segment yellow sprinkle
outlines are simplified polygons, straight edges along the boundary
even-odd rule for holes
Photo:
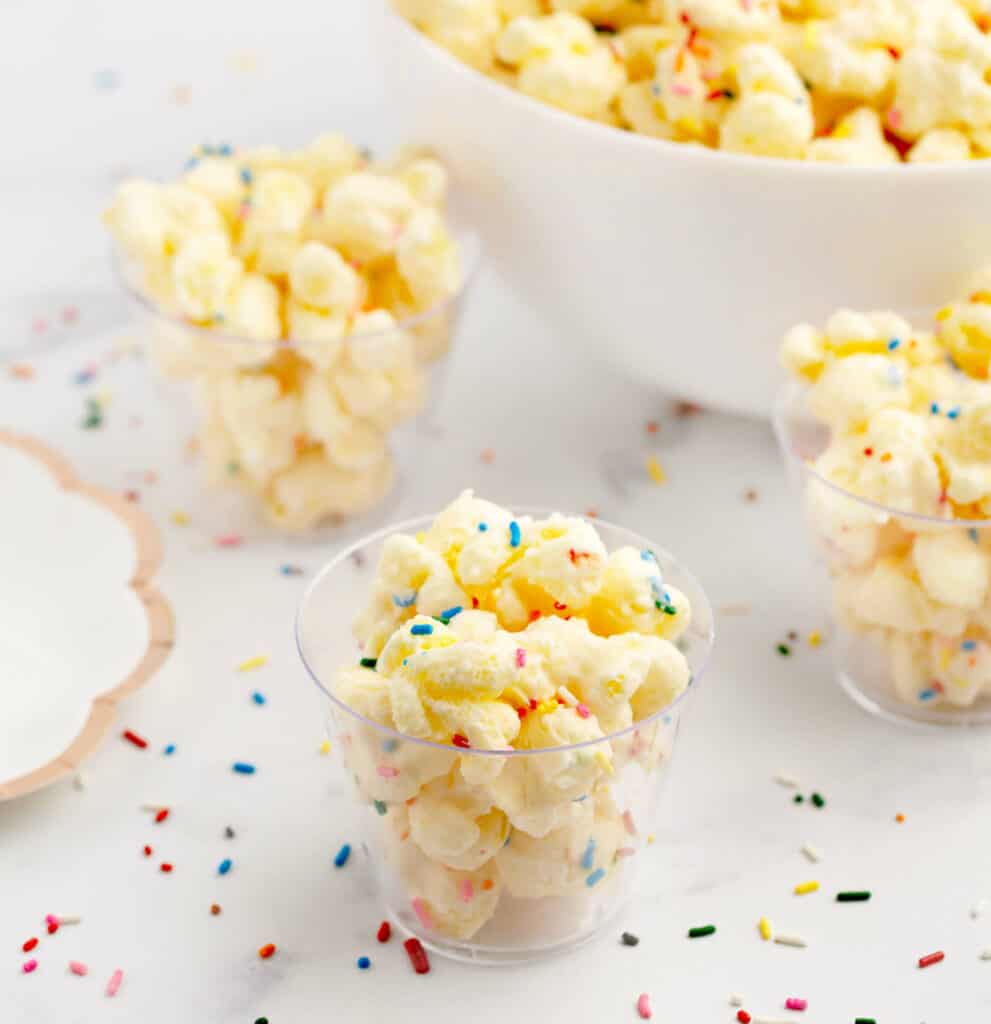
[[[803,37],[803,41],[805,46],[810,49],[814,49],[818,43],[819,28],[818,21],[811,19],[805,23]]]
[[[617,679],[610,679],[606,685],[606,691],[612,696],[619,696],[623,691],[622,685]]]
[[[237,666],[237,670],[241,672],[251,671],[264,666],[268,660],[266,656],[256,656],[241,663]]]
[[[324,755],[330,754],[331,746],[330,741],[325,739],[321,744],[319,748],[319,754]]]
[[[807,894],[819,890],[819,882],[814,880],[796,885],[793,892],[797,895]]]
[[[190,521],[188,516],[186,513],[177,510],[173,512],[171,517],[173,523],[179,526],[184,526],[188,525]]]
[[[942,671],[946,670],[952,657],[952,653],[950,649],[947,648],[942,651],[940,658],[940,666]]]
[[[611,761],[604,751],[600,750],[595,753],[595,759],[605,773],[606,772],[610,776],[614,774],[614,770]]]
[[[649,833],[647,837],[647,844],[650,845],[654,843],[655,837],[653,833]]]
[[[935,314],[935,319],[938,321],[943,321],[949,318],[953,312],[952,307],[946,306],[938,310]]]
[[[424,539],[425,535],[425,531],[420,531],[415,534],[415,539],[418,543],[422,543]]]
[[[457,644],[457,637],[450,634],[445,635],[433,636],[428,639],[424,640],[420,643],[420,650],[424,651],[439,648],[445,648]]]
[[[765,917],[761,917],[759,920],[759,930],[762,940],[767,941],[771,939],[772,935],[772,927],[770,921]]]
[[[650,455],[646,461],[646,469],[648,474],[655,484],[662,485],[666,480],[666,475],[655,455]]]
[[[817,647],[821,645],[822,641],[821,633],[816,630],[809,634],[807,641],[810,647]]]

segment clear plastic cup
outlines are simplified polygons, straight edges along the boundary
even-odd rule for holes
[[[939,569],[947,551],[969,573],[981,574],[991,548],[991,520],[943,519],[906,512],[861,498],[817,474],[811,463],[829,445],[829,429],[807,410],[807,388],[794,381],[782,391],[775,406],[774,427],[791,480],[799,498],[813,544],[817,584],[822,588],[830,614],[830,642],[840,687],[863,709],[893,721],[939,725],[973,725],[991,722],[991,609],[986,600],[970,609],[947,603],[932,569]],[[882,452],[864,456],[883,458]]]
[[[193,324],[156,303],[147,291],[143,269],[115,246],[112,260],[133,312],[134,322],[173,422],[181,472],[172,481],[184,514],[204,532],[250,538],[274,533],[343,536],[359,522],[363,531],[384,518],[399,496],[403,462],[439,399],[448,355],[469,289],[478,271],[481,249],[476,235],[457,231],[464,273],[460,290],[433,307],[385,329],[348,338],[346,344],[354,347],[347,361],[329,351],[327,344],[295,340],[260,341]],[[330,396],[320,394],[313,380],[312,398],[305,399],[305,429],[298,430],[300,414],[276,402],[288,393],[304,409],[303,391],[312,378],[318,378]],[[319,420],[319,433],[309,420]]]
[[[654,551],[665,579],[687,595],[692,607],[692,625],[678,642],[693,672],[690,686],[674,703],[631,727],[587,744],[539,750],[469,750],[409,737],[361,716],[333,695],[335,672],[361,657],[350,627],[369,586],[385,539],[395,532],[412,534],[431,525],[429,516],[385,529],[345,549],[322,570],[304,596],[296,621],[297,646],[305,667],[327,699],[328,728],[352,781],[362,827],[362,852],[367,856],[385,912],[400,928],[440,954],[467,961],[489,964],[520,962],[573,949],[588,940],[614,918],[635,890],[638,872],[646,851],[682,716],[703,672],[714,638],[712,610],[698,582],[667,553],[632,532],[597,520],[595,525],[609,550],[625,544]],[[432,855],[447,803],[446,786],[454,781],[453,801],[470,806],[473,788],[460,780],[496,777],[505,771],[533,784],[527,792],[543,794],[533,801],[529,833],[508,825],[502,815],[488,813],[477,819],[478,833],[461,853]],[[549,795],[540,786],[544,766],[554,765],[556,775],[563,759],[594,759],[600,753],[612,754],[613,775],[601,773],[591,792],[565,790]]]

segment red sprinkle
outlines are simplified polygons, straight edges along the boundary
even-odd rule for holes
[[[384,943],[388,942],[391,937],[391,926],[388,920],[384,920],[379,927],[377,934],[377,942]]]
[[[410,962],[417,974],[427,974],[430,970],[430,966],[427,954],[419,940],[415,938],[409,938],[404,943],[404,947],[408,955]]]
[[[454,734],[452,737],[452,743],[457,747],[464,749],[470,748],[469,740],[461,734]]]
[[[148,741],[142,738],[142,737],[130,730],[125,730],[122,737],[140,749],[145,749],[148,745]]]
[[[148,857],[152,855],[153,851],[151,846],[145,845],[143,848],[143,852],[144,856]]]
[[[540,610],[535,609],[530,612],[529,621],[534,622],[538,620],[541,616]]]
[[[866,447],[864,450],[864,455],[870,458],[873,454],[873,447]]]
[[[29,952],[37,946],[39,941],[36,937],[32,937],[23,944],[22,949],[25,952]]]
[[[559,611],[567,609],[567,604],[555,601],[553,606],[555,610],[559,610]]]
[[[163,862],[160,866],[161,872],[166,873],[171,873],[173,870],[173,865],[167,862]]]
[[[742,1024],[750,1024],[751,1016],[746,1010],[741,1008],[737,1011],[736,1019]]]
[[[154,819],[156,823],[160,823],[164,821],[168,818],[170,811],[166,808],[161,808],[156,814]]]
[[[517,708],[517,712],[518,716],[521,720],[525,718],[529,709],[525,706]]]
[[[59,929],[59,925],[58,921],[51,921],[47,926],[47,931],[49,935],[55,934]]]
[[[479,601],[476,596],[472,596],[472,608],[476,610],[479,606]]]
[[[920,958],[918,962],[919,968],[924,968],[940,962],[944,959],[945,955],[944,951],[937,951]]]
[[[267,943],[258,950],[258,954],[260,958],[267,959],[273,956],[276,951],[276,946],[271,943]]]

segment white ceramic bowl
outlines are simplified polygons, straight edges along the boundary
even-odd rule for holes
[[[769,416],[778,380],[776,353],[782,332],[800,320],[824,318],[837,307],[894,308],[939,303],[958,292],[965,277],[991,258],[991,162],[883,167],[848,167],[741,156],[639,136],[564,114],[485,77],[436,46],[391,10],[386,0],[375,0],[377,28],[391,106],[405,135],[434,146],[450,166],[467,194],[469,215],[501,272],[570,344],[573,338],[660,389],[719,408],[762,416]]]

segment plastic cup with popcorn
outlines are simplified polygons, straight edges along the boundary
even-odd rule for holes
[[[403,929],[444,955],[485,963],[520,961],[569,949],[592,937],[632,895],[651,833],[686,699],[698,682],[713,642],[712,612],[698,583],[665,552],[619,526],[556,515],[516,514],[465,492],[439,514],[372,535],[338,556],[318,576],[301,603],[296,639],[305,667],[329,700],[329,726],[353,783],[368,859],[387,913]],[[365,593],[364,607],[354,619],[357,592]]]
[[[991,383],[988,378],[991,337],[991,272],[979,274],[967,296],[942,308],[925,330],[892,313],[837,312],[821,330],[802,324],[785,336],[782,359],[796,379],[785,388],[776,407],[775,428],[792,478],[798,489],[826,587],[834,625],[833,647],[840,684],[863,708],[890,718],[924,723],[973,724],[991,721]]]
[[[345,138],[327,134],[303,149],[201,147],[178,182],[128,181],[119,188],[104,218],[116,242],[115,261],[138,316],[154,368],[179,400],[172,404],[203,472],[189,483],[189,514],[210,529],[251,533],[262,523],[293,533],[338,524],[365,514],[395,490],[397,431],[428,409],[478,255],[477,240],[451,229],[445,211],[447,173],[436,159],[409,149],[387,164],[374,164]]]

